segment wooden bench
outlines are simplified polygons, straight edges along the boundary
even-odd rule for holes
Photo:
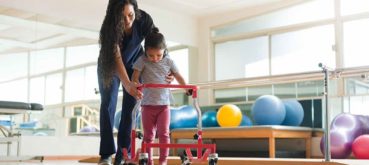
[[[264,138],[268,139],[269,143],[269,158],[275,158],[276,152],[275,144],[276,139],[304,139],[306,148],[306,158],[311,158],[311,143],[312,133],[314,129],[306,127],[282,126],[253,126],[251,127],[245,127],[223,128],[218,127],[208,128],[203,128],[203,139],[208,139],[212,140],[219,139],[252,139],[250,138],[257,139]],[[198,131],[196,130],[198,129],[193,128],[189,129],[175,129],[171,131],[171,143],[178,143],[178,139],[193,139],[194,134]],[[173,155],[177,155],[177,151],[173,149]]]

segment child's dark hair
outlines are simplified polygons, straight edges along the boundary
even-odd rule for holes
[[[158,28],[156,27],[154,27],[149,35],[147,35],[145,39],[144,46],[145,50],[149,49],[147,48],[152,48],[165,49],[165,53],[163,54],[166,54],[167,48],[164,36],[160,33]]]

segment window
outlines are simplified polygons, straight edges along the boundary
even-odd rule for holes
[[[49,104],[48,105],[52,104],[56,104],[61,103],[62,99],[62,73],[56,73],[58,74],[47,75],[46,77],[45,100],[45,104]]]
[[[66,50],[66,67],[70,67],[73,66],[97,61],[99,53],[99,46],[97,45],[89,45],[85,46],[69,47]]]
[[[36,51],[31,52],[30,59],[30,71],[31,75],[37,74],[44,73],[57,70],[63,68],[64,60],[64,48],[58,48],[56,49],[51,49]]]
[[[232,41],[221,43],[215,45],[215,66],[216,80],[221,80],[242,78],[249,77],[262,76],[269,75],[268,38],[263,36],[255,38],[242,40],[238,41]]]
[[[212,35],[215,37],[216,36],[232,35],[236,34],[241,33],[251,32],[264,29],[273,28],[295,24],[308,22],[311,21],[315,21],[324,19],[333,18],[334,16],[334,10],[333,0],[316,0],[307,2],[294,6],[274,12],[255,17],[230,25],[224,27],[218,28],[212,31]]]
[[[7,101],[14,101],[27,102],[27,88],[28,82],[27,84],[27,79],[20,79],[22,80],[18,80],[0,84],[0,100]]]
[[[273,94],[272,90],[272,86],[270,85],[263,85],[265,86],[261,86],[249,87],[248,90],[248,101],[254,101],[259,97],[263,95],[271,95]]]
[[[0,67],[1,65],[0,74],[0,82],[3,81],[14,79],[19,77],[23,77],[27,76],[28,68],[28,60],[27,53],[19,53],[17,54],[12,54],[0,55]]]
[[[351,114],[360,115],[369,115],[369,109],[366,107],[369,107],[369,96],[352,96],[348,97],[348,110]]]
[[[95,87],[98,91],[99,88],[98,87],[97,70],[97,66],[89,66],[91,67],[86,67],[85,72],[85,82],[84,87],[85,95],[85,99],[99,99],[99,95],[95,94]],[[123,92],[118,92],[121,93]]]
[[[367,60],[363,60],[369,53],[368,47],[369,37],[369,19],[362,19],[353,21],[345,22],[344,25],[344,48],[344,66],[347,67],[368,66],[369,66],[369,62]]]
[[[319,70],[318,64],[322,63],[335,69],[335,52],[331,49],[335,42],[334,35],[334,30],[332,25],[326,25],[302,30],[275,35],[272,36],[272,47],[271,45],[272,58],[271,62],[273,75],[280,74],[297,73],[301,72],[314,71]]]
[[[285,98],[296,98],[296,83],[288,83],[286,84],[277,84],[273,85],[274,93],[274,95],[282,99]]]
[[[218,103],[235,102],[239,102],[246,101],[247,99],[247,88],[235,88],[231,89],[218,89],[214,90],[215,102]]]
[[[189,82],[189,52],[187,48],[186,49],[182,49],[171,51],[169,53],[171,58],[175,63],[181,74],[187,83]],[[174,84],[178,84],[178,82],[176,80],[172,83]]]
[[[85,83],[84,74],[84,68],[82,68],[80,69],[72,70],[67,72],[66,75],[65,94],[65,101],[68,102],[82,100],[84,99],[84,92],[85,86],[84,88]]]
[[[324,89],[324,86],[323,81],[306,81],[304,82],[298,82],[297,85],[297,94],[299,98],[308,97],[310,97],[321,96]]]
[[[360,13],[365,12],[369,12],[369,1],[367,0],[341,0],[341,14],[344,15],[348,15]]]
[[[369,95],[369,79],[367,78],[362,78],[358,76],[359,77],[354,77],[346,78],[345,81],[345,87],[346,91],[345,94],[350,96],[359,95]]]
[[[45,77],[43,76],[39,77],[38,77],[30,79],[30,100],[28,101],[42,104],[46,103],[45,102]]]
[[[65,95],[65,101],[68,102],[85,100],[90,99],[98,99],[100,95],[95,94],[95,87],[98,91],[97,71],[95,70],[97,70],[96,66],[89,66],[91,67],[87,67],[68,71],[66,74]],[[121,93],[123,92],[118,92]]]

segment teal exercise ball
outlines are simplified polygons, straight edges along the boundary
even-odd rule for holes
[[[209,111],[205,112],[202,116],[202,123],[203,127],[219,127],[219,125],[217,121],[216,114],[217,116],[217,112],[215,111]]]

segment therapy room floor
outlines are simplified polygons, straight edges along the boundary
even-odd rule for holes
[[[323,162],[323,159],[280,159],[260,158],[221,158],[218,162],[219,165],[283,165],[295,165],[293,164],[300,165],[341,165],[345,164],[350,165],[369,165],[369,160],[342,159],[341,160],[335,159],[330,162]],[[46,160],[43,162],[36,161],[16,162],[1,162],[0,160],[0,165],[95,165],[98,163],[79,163],[78,160]],[[169,158],[168,165],[177,165],[181,163],[173,158]],[[204,165],[208,163],[201,163],[201,165]],[[192,164],[195,165],[197,164]]]

